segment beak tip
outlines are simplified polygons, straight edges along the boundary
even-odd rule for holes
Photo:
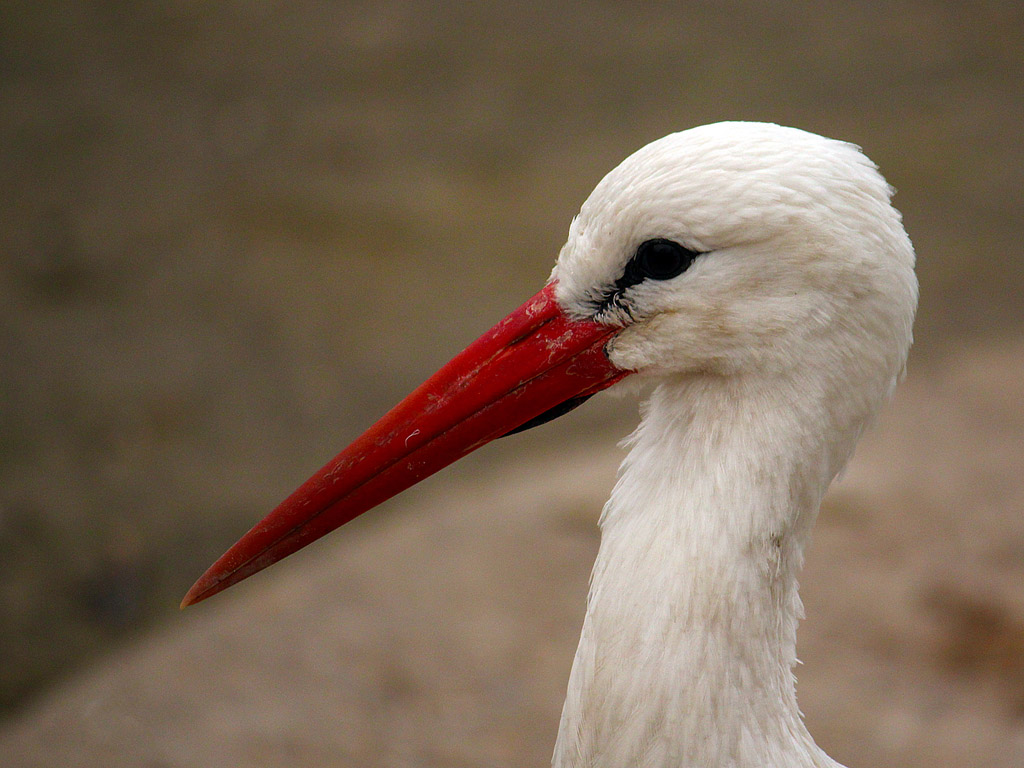
[[[198,579],[187,592],[179,605],[179,609],[183,610],[194,604],[201,602],[214,594],[217,590],[213,588],[215,585],[209,577],[209,572]]]
[[[179,605],[179,610],[183,610],[201,600],[201,598],[197,593],[194,585],[183,598]]]

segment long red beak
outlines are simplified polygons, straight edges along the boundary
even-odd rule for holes
[[[588,321],[569,320],[554,299],[554,282],[546,287],[460,353],[300,487],[211,566],[182,599],[182,607],[197,603],[278,561],[494,439],[552,414],[556,415],[629,374],[611,365],[603,348],[618,329]]]

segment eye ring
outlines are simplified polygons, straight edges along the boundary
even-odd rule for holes
[[[625,266],[621,276],[593,302],[596,315],[612,307],[624,309],[629,315],[632,311],[629,302],[625,296],[627,290],[648,280],[666,281],[685,272],[701,253],[688,249],[676,242],[665,238],[654,238],[641,243]]]

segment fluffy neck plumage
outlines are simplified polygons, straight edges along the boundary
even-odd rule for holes
[[[771,383],[701,377],[665,381],[653,392],[601,519],[602,541],[593,572],[586,617],[570,680],[553,761],[555,768],[668,768],[719,768],[837,766],[814,743],[799,716],[794,687],[796,626],[802,610],[796,580],[808,535],[826,487],[847,458],[867,416],[854,409],[844,415],[828,398],[775,379]]]

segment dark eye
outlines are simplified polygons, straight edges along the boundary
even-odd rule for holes
[[[614,306],[625,309],[632,317],[632,309],[624,294],[630,287],[638,285],[648,279],[662,281],[676,277],[684,272],[700,254],[668,239],[657,238],[641,242],[632,258],[626,264],[622,275],[594,303],[595,314]]]
[[[638,248],[629,266],[635,274],[630,277],[643,279],[666,280],[676,277],[688,268],[697,254],[670,240],[660,238],[645,241]]]

